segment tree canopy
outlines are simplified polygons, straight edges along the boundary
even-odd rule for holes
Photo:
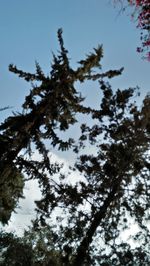
[[[100,62],[103,56],[103,49],[100,45],[84,59],[78,62],[80,66],[75,69],[71,68],[68,53],[64,46],[61,29],[58,29],[58,39],[60,46],[60,51],[58,55],[54,55],[49,76],[45,76],[39,64],[36,62],[36,73],[32,74],[20,70],[14,65],[9,65],[9,70],[32,84],[31,92],[26,98],[21,112],[7,118],[0,126],[1,136],[0,134],[1,148],[0,154],[1,190],[0,209],[2,214],[0,217],[3,224],[7,223],[19,199],[23,194],[23,188],[26,180],[37,179],[42,193],[42,198],[36,202],[37,216],[28,232],[21,238],[1,233],[1,246],[3,250],[3,259],[1,265],[9,265],[10,260],[15,262],[11,265],[24,265],[20,257],[11,254],[22,252],[28,255],[28,265],[64,265],[68,266],[87,265],[143,265],[148,266],[150,261],[150,233],[148,227],[150,191],[150,160],[149,156],[150,140],[150,96],[146,96],[141,106],[137,105],[135,99],[139,93],[138,88],[118,89],[113,89],[110,84],[109,79],[120,75],[124,68],[102,72]],[[89,80],[99,87],[99,108],[95,109],[86,106],[82,93],[77,90],[77,81],[82,84]],[[75,162],[66,173],[62,172],[62,165],[58,162],[52,163],[48,148],[48,140],[52,148],[74,154]],[[137,224],[139,229],[138,233],[133,235],[134,247],[121,237],[122,232],[130,228],[131,223]],[[80,125],[80,135],[78,139],[69,136],[69,128],[75,124]],[[40,160],[34,160],[32,155],[36,150],[41,156]],[[76,175],[80,175],[80,180],[72,180],[72,172]],[[78,114],[82,114],[85,122],[80,124]],[[66,140],[61,136],[66,135]]]

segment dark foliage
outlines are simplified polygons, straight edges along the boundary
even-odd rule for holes
[[[148,266],[150,262],[150,233],[148,228],[150,193],[150,160],[149,156],[150,140],[150,97],[146,96],[141,107],[136,106],[135,98],[138,89],[134,88],[113,90],[107,79],[121,74],[123,69],[99,73],[100,69],[100,61],[103,54],[101,45],[85,59],[79,62],[80,66],[74,71],[70,66],[67,51],[64,47],[61,29],[57,34],[60,45],[60,53],[56,58],[54,54],[50,77],[45,77],[39,65],[36,63],[36,74],[26,73],[11,65],[10,70],[28,81],[41,81],[40,86],[34,85],[23,106],[23,112],[10,117],[0,126],[2,143],[2,150],[0,163],[2,180],[2,186],[6,187],[7,193],[7,184],[12,182],[11,170],[16,177],[16,171],[20,173],[19,180],[22,180],[22,173],[30,178],[38,179],[42,193],[42,200],[36,201],[37,209],[37,217],[29,231],[24,234],[23,243],[30,246],[33,253],[31,265],[62,265],[66,266],[89,265],[117,266],[122,265],[143,265]],[[84,82],[87,80],[98,81],[101,95],[99,109],[95,110],[84,106],[84,99],[75,88],[76,81]],[[62,173],[59,163],[51,163],[47,150],[44,144],[45,140],[50,140],[51,146],[63,151],[68,150],[76,155],[76,161],[68,173]],[[70,138],[65,142],[58,136],[57,132],[66,131],[69,127],[77,122],[77,113],[88,114],[88,122],[81,125],[81,132],[78,142]],[[130,228],[130,222],[138,224],[139,232],[134,234],[135,248],[131,247],[128,241],[123,241],[121,233]],[[35,161],[31,158],[33,145],[43,157],[40,161]],[[72,182],[71,172],[80,175],[80,181]],[[15,196],[18,200],[20,195],[14,191]],[[2,203],[8,195],[4,193]]]

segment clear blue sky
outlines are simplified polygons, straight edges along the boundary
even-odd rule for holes
[[[0,44],[0,108],[9,105],[14,107],[9,111],[4,111],[0,113],[1,119],[13,110],[20,111],[20,107],[24,100],[24,98],[30,88],[29,84],[8,71],[8,64],[13,63],[23,70],[34,72],[34,64],[36,59],[41,65],[47,75],[51,60],[51,55],[52,51],[56,52],[58,48],[57,38],[56,35],[58,28],[62,27],[64,32],[64,40],[70,56],[73,65],[82,58],[95,47],[99,44],[103,44],[104,49],[103,68],[105,70],[116,68],[125,67],[124,73],[121,77],[117,78],[112,82],[115,87],[126,87],[139,85],[144,94],[150,91],[149,83],[150,79],[150,63],[143,61],[136,52],[136,46],[138,46],[140,41],[139,38],[140,34],[135,24],[130,21],[130,17],[125,14],[118,15],[119,9],[114,9],[111,4],[112,0],[28,0],[24,1],[16,0],[0,0],[0,35],[1,39]],[[89,94],[91,101],[95,102],[96,98],[92,87],[92,92],[86,92],[87,96]]]

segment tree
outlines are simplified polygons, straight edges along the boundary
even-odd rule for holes
[[[18,266],[24,266],[28,265],[28,266],[32,265],[33,259],[33,255],[32,246],[28,244],[23,243],[23,242],[20,238],[16,236],[11,233],[6,233],[2,231],[0,233],[0,244],[1,252],[0,265],[3,266],[7,266],[11,265]]]
[[[145,54],[144,58],[150,61],[150,4],[149,0],[127,0],[126,2],[127,2],[129,6],[134,8],[134,10],[132,13],[132,19],[136,19],[134,20],[137,21],[137,26],[141,31],[141,47],[137,47],[137,52]],[[114,0],[115,4],[121,3],[122,7],[123,5],[123,10],[127,8],[125,8],[125,1],[120,0]]]
[[[78,93],[74,85],[76,81],[82,82],[87,79],[96,79],[105,76],[111,76],[120,74],[122,70],[113,71],[91,76],[90,73],[93,67],[100,67],[99,61],[102,56],[102,48],[101,46],[94,50],[94,53],[89,55],[86,60],[82,60],[79,67],[75,70],[70,67],[67,55],[68,51],[64,47],[62,36],[62,32],[61,28],[58,32],[58,38],[61,50],[58,56],[53,55],[53,62],[50,77],[45,77],[38,63],[36,63],[36,74],[27,73],[17,69],[16,66],[10,65],[9,70],[29,82],[36,81],[40,83],[39,85],[35,84],[30,93],[25,100],[22,113],[14,113],[14,115],[7,118],[0,126],[0,132],[3,132],[0,136],[0,143],[1,147],[0,154],[0,164],[1,180],[0,186],[4,192],[2,193],[0,209],[6,209],[5,202],[8,198],[8,194],[12,195],[8,188],[14,188],[15,176],[17,180],[18,188],[16,192],[13,190],[14,198],[18,199],[22,195],[23,183],[26,179],[22,175],[22,173],[27,175],[28,179],[36,177],[44,188],[50,189],[47,176],[43,174],[43,173],[46,168],[50,175],[56,173],[60,170],[60,166],[57,163],[52,165],[48,156],[48,152],[44,145],[43,140],[49,139],[51,143],[52,147],[58,147],[58,149],[64,151],[72,147],[74,140],[70,138],[64,142],[59,136],[59,131],[66,131],[70,125],[73,125],[77,122],[76,117],[76,113],[82,113],[89,114],[93,109],[81,105],[84,99],[80,93]],[[41,162],[31,160],[32,148],[33,143],[38,151],[42,156]],[[16,205],[12,204],[12,211]],[[6,221],[4,218],[4,224]]]
[[[0,232],[0,244],[1,252],[0,265],[3,266],[8,266],[13,265],[18,266],[22,266],[26,265],[31,266],[57,266],[61,265],[61,261],[60,254],[55,249],[54,251],[54,247],[51,242],[51,231],[50,227],[46,227],[48,228],[43,228],[43,230],[42,231],[38,231],[31,229],[30,231],[26,231],[23,237],[19,237],[11,233],[7,233],[3,231]],[[47,243],[44,242],[47,241]]]
[[[23,176],[18,170],[14,163],[11,163],[10,166],[5,168],[4,173],[1,173],[0,190],[0,220],[4,225],[10,219],[12,211],[13,210],[17,207],[17,201],[19,197],[23,197],[23,191],[24,183]],[[9,139],[8,137],[1,134],[0,135],[0,155],[1,159],[7,149],[7,153],[9,149]],[[5,107],[0,109],[0,111],[2,111],[11,108],[9,107]]]
[[[41,81],[40,86],[34,85],[23,106],[23,112],[7,119],[0,127],[3,137],[7,137],[8,141],[7,147],[1,155],[1,172],[5,178],[3,182],[11,178],[5,171],[6,167],[10,168],[12,164],[25,176],[38,179],[42,193],[42,200],[36,201],[37,209],[37,217],[33,224],[32,230],[24,236],[27,242],[31,244],[31,238],[35,245],[34,256],[40,257],[41,265],[45,265],[49,260],[59,265],[72,266],[81,265],[136,265],[149,265],[150,259],[149,247],[150,235],[147,225],[149,214],[150,184],[149,180],[150,164],[149,156],[150,140],[150,96],[146,96],[141,107],[137,106],[135,100],[138,90],[134,88],[113,90],[108,80],[122,73],[123,69],[117,70],[111,70],[104,73],[99,73],[100,67],[100,61],[103,55],[103,50],[101,46],[96,49],[83,60],[79,62],[80,66],[74,71],[70,66],[67,51],[64,47],[61,29],[57,33],[60,46],[60,54],[54,57],[50,77],[45,77],[38,63],[36,66],[36,75],[24,72],[11,65],[10,70],[28,81]],[[82,95],[78,93],[75,87],[77,81],[84,83],[89,80],[98,82],[101,94],[99,109],[94,109],[90,107],[85,107]],[[53,147],[75,154],[76,159],[74,164],[67,173],[63,173],[61,165],[57,162],[51,163],[45,143],[48,138]],[[78,140],[69,138],[65,141],[59,137],[59,132],[68,130],[70,126],[76,124],[78,112],[87,118],[87,123],[81,123],[80,127],[81,133]],[[139,226],[139,232],[132,237],[136,243],[135,248],[121,238],[121,233],[130,227],[131,220]],[[42,157],[41,161],[33,161],[32,156],[32,150],[35,146]],[[72,182],[71,172],[80,174],[80,180]],[[26,157],[19,153],[23,150],[27,153]],[[140,239],[140,246],[137,244]]]

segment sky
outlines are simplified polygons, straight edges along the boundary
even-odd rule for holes
[[[16,0],[0,0],[0,34],[1,38],[0,47],[0,108],[7,106],[12,106],[10,110],[1,113],[1,120],[13,111],[21,111],[21,104],[23,103],[25,95],[29,92],[31,86],[27,83],[8,71],[8,65],[12,63],[22,70],[29,72],[34,72],[35,68],[35,61],[38,61],[47,75],[49,73],[52,56],[52,52],[57,53],[58,48],[57,33],[58,28],[62,28],[66,48],[69,50],[69,55],[73,67],[80,60],[84,58],[87,53],[91,52],[93,48],[99,44],[103,44],[104,52],[104,57],[102,61],[103,70],[113,69],[117,69],[123,66],[125,68],[122,76],[114,79],[112,82],[113,85],[119,87],[139,86],[144,94],[150,90],[149,85],[149,76],[150,66],[149,62],[142,60],[139,54],[137,54],[136,49],[140,42],[140,32],[136,28],[136,24],[131,21],[129,11],[125,13],[120,13],[120,7],[114,8],[111,0],[78,0],[74,1],[70,0],[28,0],[24,1]],[[96,95],[89,88],[88,95],[90,100],[96,101]]]
[[[111,0],[31,0],[22,1],[20,0],[0,0],[0,34],[1,38],[0,45],[0,109],[10,105],[11,109],[0,112],[0,121],[3,121],[8,115],[12,115],[12,111],[20,111],[25,97],[31,88],[30,84],[19,78],[8,70],[8,65],[12,63],[24,71],[34,73],[35,69],[35,61],[39,62],[46,75],[49,73],[51,64],[52,52],[57,53],[58,49],[57,30],[62,27],[65,45],[69,52],[70,61],[73,67],[77,67],[77,62],[85,58],[86,54],[90,53],[94,47],[102,43],[104,50],[104,57],[102,60],[102,71],[124,67],[124,73],[110,82],[114,88],[125,88],[139,86],[141,93],[141,100],[150,90],[149,82],[150,80],[150,63],[141,59],[140,55],[136,51],[136,47],[140,45],[140,31],[136,28],[136,24],[130,19],[130,14],[129,10],[124,13],[120,13],[120,7],[114,8]],[[87,103],[93,105],[97,105],[97,93],[96,88],[88,86],[82,90],[87,98]],[[29,202],[23,203],[27,206]]]

